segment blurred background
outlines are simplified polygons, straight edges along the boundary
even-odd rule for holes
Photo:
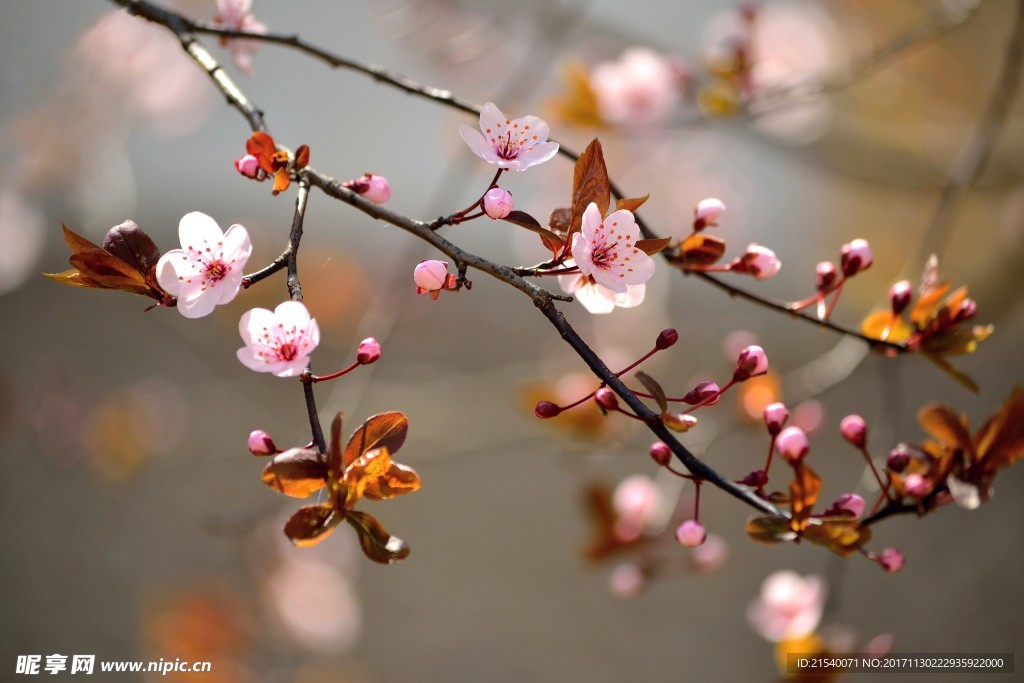
[[[324,373],[351,363],[358,340],[375,335],[385,349],[381,362],[316,389],[323,422],[344,410],[350,430],[374,412],[402,410],[412,424],[399,460],[417,469],[425,485],[417,494],[366,508],[413,547],[404,564],[381,568],[363,558],[348,527],[313,549],[292,550],[279,528],[299,503],[268,491],[244,443],[251,429],[265,429],[282,448],[309,440],[299,383],[249,372],[236,361],[238,316],[253,306],[272,307],[287,297],[283,276],[267,280],[208,317],[192,321],[126,294],[70,289],[38,275],[67,268],[61,222],[99,243],[107,229],[131,217],[165,250],[178,247],[176,223],[191,210],[248,227],[255,246],[249,270],[273,260],[284,247],[294,203],[233,171],[250,132],[168,33],[113,11],[113,3],[6,0],[0,25],[0,438],[7,473],[0,484],[1,665],[10,673],[18,654],[96,654],[98,659],[211,660],[210,680],[243,682],[777,680],[772,646],[747,623],[746,611],[766,576],[780,568],[824,576],[830,589],[822,631],[859,647],[877,635],[893,634],[896,652],[1012,652],[1024,643],[1020,570],[1024,475],[1011,469],[996,482],[996,496],[974,513],[952,506],[922,520],[907,516],[878,526],[872,547],[899,546],[908,566],[893,576],[861,557],[841,560],[812,545],[757,546],[742,531],[750,510],[710,490],[700,516],[725,554],[703,559],[678,546],[666,547],[662,574],[627,591],[611,580],[620,558],[594,566],[582,558],[594,531],[583,505],[588,488],[655,471],[646,453],[651,437],[624,421],[579,411],[542,424],[531,413],[538,397],[567,402],[592,390],[585,368],[523,295],[477,274],[473,289],[432,300],[414,295],[412,267],[435,254],[425,244],[312,192],[299,260],[306,301],[324,334],[313,368]],[[872,498],[861,458],[838,436],[838,420],[854,410],[866,418],[874,456],[923,436],[914,414],[923,403],[941,399],[980,425],[1022,378],[1024,201],[1024,103],[1016,96],[996,123],[984,114],[1005,66],[1021,5],[1014,0],[764,2],[752,5],[753,21],[727,2],[418,0],[257,2],[253,14],[270,28],[522,116],[533,112],[550,122],[553,138],[577,151],[599,135],[611,175],[629,195],[652,194],[642,213],[661,235],[686,235],[695,201],[715,195],[729,206],[717,230],[735,257],[751,241],[773,247],[784,267],[773,281],[736,283],[788,301],[814,293],[814,267],[856,236],[871,240],[875,265],[848,285],[834,317],[855,327],[900,277],[917,281],[928,253],[937,253],[943,277],[969,286],[982,322],[997,328],[976,354],[953,360],[982,387],[973,395],[923,359],[864,357],[860,345],[756,307],[661,267],[639,308],[593,317],[575,303],[560,306],[613,368],[643,355],[663,327],[678,327],[681,343],[644,366],[671,391],[685,393],[700,379],[728,380],[738,343],[758,339],[773,364],[768,394],[802,407],[826,501],[852,489]],[[458,210],[478,198],[492,174],[457,136],[465,115],[272,45],[258,48],[248,77],[231,64],[231,51],[204,40],[266,117],[280,144],[311,146],[311,165],[341,180],[379,172],[392,182],[391,208],[422,220]],[[718,470],[737,478],[762,464],[768,438],[740,392],[707,411],[684,441]],[[546,258],[539,239],[507,224],[483,220],[444,230],[448,239],[499,262],[527,264]],[[502,181],[520,208],[540,217],[570,201],[572,165],[560,158]],[[667,66],[674,87],[601,100],[625,49],[645,45]],[[182,0],[168,4],[196,18],[213,19],[214,0]],[[989,154],[978,179],[963,178],[965,150]],[[979,121],[999,134],[978,148]],[[737,76],[737,45],[753,66]],[[675,482],[657,480],[668,496],[679,494]]]

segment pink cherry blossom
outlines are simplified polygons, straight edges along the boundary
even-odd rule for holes
[[[217,0],[218,11],[214,20],[228,29],[253,33],[264,34],[268,32],[266,25],[258,20],[251,14],[252,6],[252,0]],[[259,42],[253,40],[237,38],[233,39],[222,39],[222,44],[230,48],[233,60],[240,71],[246,74],[251,73],[252,55],[258,48]]]
[[[183,248],[169,251],[160,258],[156,269],[158,282],[167,292],[177,297],[177,309],[186,318],[197,318],[210,314],[216,305],[225,304],[234,299],[240,289],[243,276],[243,269],[253,250],[246,229],[240,225],[232,225],[225,234],[212,218],[200,212],[191,212],[183,217],[179,224],[179,237]]]
[[[259,161],[255,156],[247,154],[235,161],[235,168],[240,174],[251,179],[255,179],[259,176],[260,166]]]
[[[309,361],[309,356],[319,343],[320,335],[318,324],[310,315],[304,304],[294,301],[287,301],[278,305],[273,312],[262,308],[252,309],[243,315],[239,324],[239,331],[245,346],[237,351],[237,358],[247,367],[258,372],[268,372],[280,377],[293,377],[302,373]]]
[[[544,121],[532,115],[510,120],[490,101],[481,108],[478,131],[463,123],[460,127],[460,135],[474,153],[490,163],[504,169],[521,171],[550,159],[558,152],[558,143],[548,141],[549,127]]]
[[[911,302],[913,295],[913,287],[909,281],[902,280],[895,283],[890,287],[889,294],[889,298],[892,311],[894,315],[898,315],[904,311]]]
[[[905,563],[905,557],[899,549],[892,547],[887,547],[878,555],[877,560],[884,570],[889,573],[895,573],[900,571],[903,567]]]
[[[769,367],[769,363],[765,352],[761,346],[757,345],[750,345],[741,350],[737,358],[737,362],[733,377],[734,382],[746,381],[747,379],[767,373]]]
[[[609,577],[609,585],[611,592],[615,597],[625,599],[635,597],[644,588],[645,578],[642,569],[634,563],[626,563],[618,566],[612,571]]]
[[[612,504],[617,516],[614,526],[614,534],[621,540],[627,542],[639,537],[659,516],[664,504],[663,496],[654,481],[645,475],[633,475],[622,480],[617,486],[613,494]]]
[[[509,191],[496,187],[489,190],[483,197],[483,209],[486,215],[493,219],[502,219],[509,215],[514,207],[514,203],[512,195]]]
[[[760,596],[747,607],[747,621],[766,640],[773,642],[803,638],[813,633],[821,620],[826,594],[824,579],[813,575],[802,577],[791,571],[779,571],[767,577],[762,584]]]
[[[582,230],[574,235],[571,248],[573,259],[581,274],[591,276],[599,284],[617,293],[627,293],[627,285],[640,285],[646,283],[653,275],[655,264],[653,259],[635,245],[640,233],[631,211],[619,209],[603,219],[596,204],[592,201],[582,215]]]
[[[567,275],[559,275],[558,279],[560,287],[567,293],[573,295],[575,299],[581,303],[587,311],[593,314],[609,314],[617,307],[622,308],[630,308],[638,306],[644,301],[646,285],[627,285],[626,293],[617,293],[595,282],[593,277],[575,273]],[[574,265],[571,259],[564,264],[570,267]]]
[[[851,493],[846,493],[839,496],[836,500],[826,511],[826,515],[840,514],[845,513],[857,517],[863,514],[865,507],[865,501],[861,496]]]
[[[728,545],[724,539],[714,534],[708,534],[704,543],[694,549],[691,557],[695,567],[699,571],[706,572],[710,572],[715,570],[722,566],[726,560],[728,555]]]
[[[597,100],[598,111],[605,122],[620,125],[645,125],[659,123],[667,119],[672,113],[680,98],[678,75],[671,62],[652,50],[642,47],[633,47],[625,50],[617,61],[597,64],[591,72],[590,83]]]

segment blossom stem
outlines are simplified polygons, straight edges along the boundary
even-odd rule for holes
[[[315,375],[310,375],[310,381],[313,383],[321,382],[331,380],[345,375],[359,367],[361,363],[357,361],[351,365],[339,371],[326,375],[319,376]]]
[[[883,483],[882,479],[878,471],[873,462],[871,457],[866,448],[859,448],[860,451],[868,465],[874,476],[884,497],[888,502],[892,502],[890,495],[888,482]],[[873,515],[874,510],[872,510]]]
[[[682,478],[692,481],[698,481],[696,477],[691,474],[683,472],[672,467],[671,463],[667,463],[663,466],[673,474]]]
[[[772,435],[770,442],[766,462],[764,469],[765,478],[767,479],[770,468],[772,461],[776,443],[776,435]]]
[[[442,224],[456,224],[485,215],[485,212],[482,210],[475,214],[467,215],[475,209],[482,208],[484,199],[488,191],[498,186],[498,182],[503,172],[508,169],[503,168],[499,168],[489,185],[477,200],[472,204],[466,208],[444,219]]]

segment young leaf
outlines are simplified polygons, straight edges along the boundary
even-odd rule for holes
[[[318,451],[312,449],[292,448],[273,457],[263,470],[262,481],[269,487],[290,497],[305,498],[321,489],[327,484],[328,468]]]
[[[106,233],[102,246],[104,250],[132,266],[140,273],[146,276],[150,280],[155,281],[155,269],[161,255],[158,248],[148,234],[139,227],[134,221],[127,220]]]
[[[600,142],[595,137],[575,164],[570,228],[567,238],[567,243],[571,235],[581,229],[582,215],[591,202],[595,203],[602,217],[607,215],[610,201],[610,185]]]
[[[530,215],[522,211],[514,210],[507,215],[503,220],[527,229],[538,234],[546,248],[552,251],[553,254],[557,254],[564,246],[563,240],[555,233],[542,227],[537,220]]]
[[[871,528],[862,527],[857,519],[844,518],[825,518],[820,520],[820,524],[810,524],[804,530],[801,537],[811,542],[824,547],[843,557],[848,557],[871,540]]]
[[[642,197],[636,198],[623,198],[616,201],[616,210],[620,210],[624,209],[634,213],[650,198],[650,193]]]
[[[752,540],[760,543],[771,544],[795,540],[798,535],[790,528],[790,520],[784,517],[764,516],[750,519],[746,525],[746,531]]]
[[[296,511],[284,526],[284,532],[294,545],[301,547],[311,546],[319,542],[331,534],[336,526],[341,522],[344,514],[337,511],[330,505],[305,506]]]
[[[726,247],[725,241],[702,232],[690,236],[683,241],[680,246],[680,257],[676,261],[683,265],[706,266],[716,263],[724,254]]]
[[[309,146],[304,144],[298,147],[295,153],[294,169],[300,170],[306,167],[309,162]]]
[[[346,521],[357,531],[361,548],[366,556],[373,561],[384,564],[392,564],[404,559],[409,555],[410,548],[402,539],[391,535],[372,515],[351,509],[345,517]]]
[[[408,420],[402,412],[392,411],[370,416],[351,436],[344,450],[344,464],[346,468],[363,454],[370,450],[381,447],[386,447],[391,454],[398,451],[404,442],[408,431]]]
[[[790,485],[790,492],[792,517],[790,521],[790,528],[795,532],[802,532],[808,524],[812,509],[818,498],[822,484],[821,478],[805,464],[796,469],[794,479]]]
[[[411,468],[405,465],[393,462],[386,447],[380,447],[369,451],[355,460],[345,471],[345,481],[350,487],[350,498],[352,506],[359,497],[364,496],[372,500],[385,500],[416,491],[420,488],[421,484],[418,474]]]
[[[635,376],[654,397],[662,413],[667,412],[668,406],[665,393],[663,389],[657,381],[642,371],[636,371]]]
[[[663,238],[636,240],[635,247],[643,251],[650,256],[652,256],[660,252],[667,247],[668,247],[671,242],[671,238],[665,237]]]
[[[561,238],[565,238],[568,234],[571,225],[572,213],[571,208],[556,208],[550,213],[548,221],[548,226],[550,230]]]
[[[923,352],[922,355],[932,362],[957,382],[975,394],[979,393],[980,388],[976,381],[968,375],[954,367],[952,364],[940,355],[932,353]]]
[[[981,427],[975,438],[975,444],[978,457],[987,471],[992,472],[1012,464],[1024,454],[1024,390],[1018,385],[997,412]]]
[[[869,314],[861,323],[861,333],[870,338],[895,343],[901,343],[907,341],[913,332],[901,316],[893,316],[891,310],[879,310]]]
[[[345,465],[341,448],[344,413],[339,411],[332,421],[330,429],[330,438],[328,448],[328,454],[329,476],[331,481],[335,482],[342,479]]]

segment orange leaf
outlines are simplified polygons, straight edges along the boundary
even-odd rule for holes
[[[602,217],[607,214],[610,202],[610,184],[600,142],[594,138],[575,164],[570,229],[567,243],[571,235],[581,229],[582,215],[591,202],[595,203]]]
[[[272,160],[276,150],[276,144],[271,136],[262,132],[254,132],[246,144],[246,149],[248,153],[256,157],[259,162],[262,169],[268,174],[273,175],[277,170]]]
[[[341,522],[343,515],[329,505],[305,506],[295,512],[284,526],[284,532],[294,545],[301,547],[311,546],[319,542],[331,534],[336,526]]]
[[[716,263],[723,255],[726,249],[725,241],[716,237],[702,233],[696,233],[686,238],[680,245],[681,258],[683,265],[707,266]]]
[[[790,485],[790,502],[792,514],[790,526],[793,531],[800,532],[807,526],[813,507],[817,500],[822,486],[822,480],[814,471],[805,464],[796,469],[794,479]]]
[[[944,282],[935,286],[925,293],[921,294],[912,309],[910,316],[911,322],[919,329],[923,329],[926,325],[929,319],[935,317],[937,310],[942,299],[951,286],[948,282]]]
[[[159,258],[159,251],[145,232],[130,220],[108,231],[102,248],[62,225],[65,240],[72,252],[69,262],[77,269],[57,273],[43,273],[48,277],[64,284],[89,288],[117,290],[149,297],[162,302],[171,298],[157,283],[155,277],[155,265]]]
[[[311,449],[293,448],[273,457],[263,470],[262,481],[269,487],[290,497],[305,498],[323,488],[327,483],[328,469],[319,452]]]
[[[304,168],[309,164],[309,149],[308,145],[303,144],[295,151],[295,157],[294,168],[297,170]]]
[[[974,440],[977,456],[986,471],[991,473],[1006,466],[1010,465],[1024,454],[1024,389],[1019,386],[1014,388],[1010,395],[996,413],[979,430]]]
[[[344,467],[346,468],[359,457],[368,451],[382,446],[387,448],[390,453],[397,452],[405,441],[408,429],[408,421],[405,415],[398,411],[392,411],[371,416],[351,435],[344,451]]]
[[[290,183],[290,176],[288,170],[285,168],[281,168],[274,173],[274,184],[272,192],[275,196],[289,187]]]
[[[647,194],[642,197],[634,198],[623,198],[616,201],[616,209],[619,210],[625,209],[635,213],[649,198],[651,194]],[[639,247],[639,242],[637,244]]]
[[[745,528],[747,533],[754,542],[769,544],[791,541],[797,539],[797,534],[791,529],[790,520],[784,517],[768,516],[751,518],[747,523]]]
[[[644,239],[636,241],[635,246],[637,248],[652,256],[660,252],[668,246],[671,242],[671,238],[665,237],[666,238]]]
[[[635,376],[654,398],[660,409],[663,413],[667,411],[668,407],[666,395],[660,384],[652,377],[641,371],[636,371]]]
[[[820,520],[820,524],[810,524],[804,529],[801,537],[811,542],[822,546],[843,557],[850,556],[867,543],[871,537],[871,529],[866,527],[861,527],[859,520],[846,518],[829,518]]]
[[[551,211],[548,221],[548,226],[551,231],[560,237],[565,237],[568,233],[571,225],[572,213],[570,208],[557,208]]]
[[[351,510],[345,517],[346,521],[357,531],[361,548],[366,556],[373,561],[384,564],[393,564],[409,556],[410,548],[402,539],[392,535],[371,515],[359,511]]]
[[[901,343],[910,338],[912,331],[901,316],[893,316],[891,310],[883,310],[871,313],[861,322],[861,333],[870,338],[895,343]]]
[[[943,445],[958,450],[973,454],[973,445],[966,427],[960,417],[949,407],[943,404],[932,403],[924,406],[918,411],[917,418],[924,430]]]

